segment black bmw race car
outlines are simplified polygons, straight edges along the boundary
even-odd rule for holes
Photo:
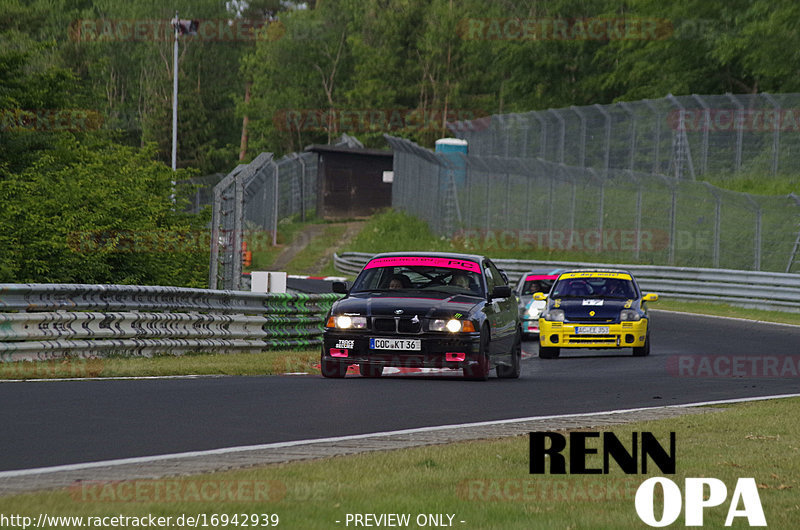
[[[379,377],[385,367],[429,367],[461,369],[466,379],[486,380],[492,367],[500,378],[518,378],[520,373],[521,349],[521,333],[517,298],[508,284],[506,277],[489,259],[478,255],[412,252],[377,254],[364,267],[349,290],[343,282],[334,283],[333,290],[347,295],[334,304],[326,318],[321,356],[321,370],[324,377],[344,378],[349,365],[357,364],[362,377]]]

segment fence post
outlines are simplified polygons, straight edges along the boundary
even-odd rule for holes
[[[670,237],[668,253],[668,265],[674,265],[675,259],[675,252],[677,231],[676,227],[677,205],[677,196],[676,181],[664,175],[659,175],[669,189],[671,193],[670,222]]]
[[[556,109],[549,109],[548,112],[553,114],[559,122],[560,126],[560,133],[558,145],[558,149],[559,153],[557,162],[560,164],[564,164],[565,154],[565,122]]]
[[[596,180],[600,182],[600,192],[598,210],[598,229],[602,242],[602,238],[604,223],[604,199],[606,179],[598,176],[594,168],[589,168],[589,172],[592,176]]]
[[[211,225],[210,257],[209,278],[209,289],[217,289],[217,284],[219,265],[219,240],[220,232],[219,228],[221,213],[221,189],[215,186],[213,190],[212,216]]]
[[[762,218],[762,210],[760,205],[753,199],[751,195],[747,194],[746,197],[748,201],[753,207],[756,214],[754,245],[754,270],[758,271],[761,270],[761,240]]]
[[[661,118],[660,114],[650,99],[645,99],[644,102],[647,107],[653,112],[655,119],[654,136],[654,153],[652,174],[659,174],[660,162],[660,146]]]
[[[641,233],[642,213],[643,191],[641,182],[638,178],[636,181],[637,188],[636,209],[636,225],[637,243],[635,247],[635,257],[637,261],[640,259],[641,249]],[[630,175],[633,175],[632,171]]]
[[[241,284],[242,264],[242,255],[244,204],[244,185],[241,172],[234,179],[235,192],[234,207],[234,221],[232,259],[232,276],[229,289],[234,290],[239,290]]]
[[[635,160],[636,140],[637,122],[637,118],[635,113],[628,102],[621,102],[620,106],[627,112],[630,117],[631,123],[630,135],[629,150],[630,154],[629,159],[629,170],[634,171]]]
[[[775,117],[773,121],[774,126],[773,131],[772,159],[771,172],[773,176],[777,174],[779,157],[780,141],[781,108],[779,103],[768,93],[762,93],[762,96],[766,99],[773,105]]]
[[[695,174],[692,160],[690,147],[685,129],[685,107],[672,94],[668,94],[667,99],[671,101],[679,110],[678,131],[673,132],[673,149],[671,157],[673,161],[675,173],[675,177],[678,181],[683,179],[683,172],[684,158],[688,165],[692,180],[695,180]]]
[[[571,201],[570,228],[570,238],[575,229],[576,212],[577,194],[577,183],[574,177],[570,176],[571,184]]]
[[[597,108],[604,117],[605,121],[605,135],[604,158],[604,170],[608,172],[610,165],[611,133],[611,117],[604,107],[596,103],[593,107]]]
[[[278,214],[279,177],[279,163],[274,163],[273,180],[274,181],[273,194],[272,230],[272,247],[277,246],[277,236]]]
[[[704,120],[702,141],[701,150],[700,170],[700,174],[706,174],[708,170],[708,160],[709,138],[709,130],[711,125],[710,120],[710,108],[702,98],[702,97],[696,94],[691,95],[704,109]]]
[[[301,220],[303,223],[306,219],[305,192],[305,183],[306,165],[302,155],[297,158],[301,168],[300,173],[299,191],[300,193],[300,206]]]
[[[741,170],[742,158],[743,129],[743,127],[737,127],[737,135],[735,157],[735,171],[738,172]],[[728,93],[726,95],[734,104],[739,112],[742,112],[744,107],[732,94]],[[736,124],[736,115],[733,118],[733,123]]]
[[[714,239],[712,251],[712,263],[715,268],[719,268],[720,258],[721,219],[721,212],[722,200],[718,190],[714,186],[707,182],[703,182],[707,190],[711,193],[715,200],[715,212],[714,235]]]
[[[800,222],[798,222],[796,226],[798,227],[797,237],[796,238],[791,252],[789,258],[785,272],[789,273],[797,255],[797,252],[800,247]],[[790,193],[788,197],[794,201],[796,207],[800,207],[800,196],[798,196],[794,193]]]
[[[586,167],[585,161],[586,147],[586,121],[584,116],[579,107],[575,106],[571,106],[570,108],[578,117],[580,121],[580,130],[578,160],[578,167]]]
[[[546,160],[547,133],[547,125],[546,120],[542,117],[538,111],[533,111],[532,115],[540,124],[540,135],[539,156],[542,160]]]

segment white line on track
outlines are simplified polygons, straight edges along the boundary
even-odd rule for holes
[[[181,375],[159,376],[126,376],[104,377],[87,377],[65,378],[51,378],[29,379],[0,379],[0,383],[15,383],[38,382],[54,382],[77,381],[98,381],[121,380],[141,380],[186,379],[217,378],[232,377],[227,375],[216,374],[199,375]]]
[[[761,320],[745,319],[747,318],[725,316],[686,312],[651,308],[648,311],[655,312],[660,312],[676,314],[710,318],[731,320],[757,324],[765,324],[798,328],[800,328],[800,325],[785,323]]]
[[[660,407],[646,407],[586,413],[540,416],[460,424],[425,427],[356,435],[301,440],[255,445],[231,447],[218,449],[128,458],[36,468],[0,472],[0,479],[42,474],[135,464],[144,464],[167,460],[237,453],[269,449],[290,447],[314,443],[328,443],[369,438],[438,431],[442,430],[497,425],[549,419],[620,414],[663,408],[684,408],[776,399],[800,397],[800,394],[782,394],[778,395],[710,401]]]

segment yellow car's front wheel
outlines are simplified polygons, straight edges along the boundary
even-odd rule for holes
[[[543,359],[554,359],[559,357],[560,353],[560,347],[547,347],[539,345],[539,357]]]
[[[633,347],[633,355],[638,357],[647,356],[650,354],[650,336],[648,331],[643,346],[639,347]]]

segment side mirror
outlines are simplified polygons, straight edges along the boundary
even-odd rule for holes
[[[332,291],[335,293],[343,294],[347,294],[348,290],[347,288],[347,284],[344,282],[338,281],[336,281],[332,283]]]
[[[511,296],[512,292],[511,287],[507,285],[502,286],[496,286],[493,290],[491,294],[491,298],[506,298]]]
[[[542,301],[547,299],[547,295],[545,293],[541,292],[537,292],[533,294],[533,299],[536,300]]]
[[[658,300],[658,294],[654,293],[650,293],[643,295],[642,300],[645,302],[654,302]]]

